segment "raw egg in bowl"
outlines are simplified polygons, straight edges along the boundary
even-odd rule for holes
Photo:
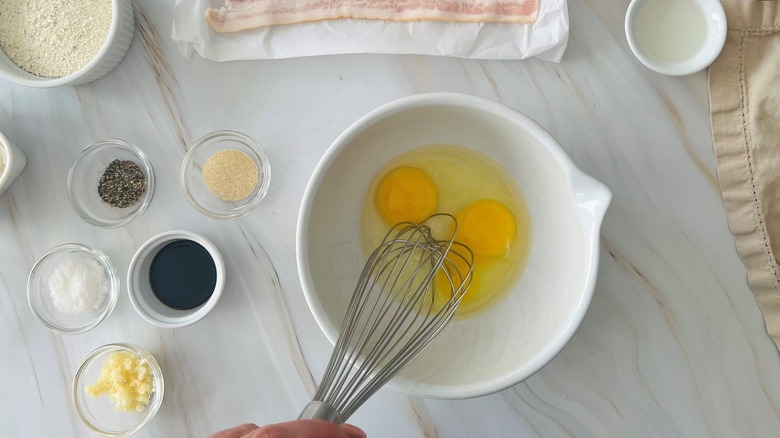
[[[475,151],[462,146],[437,144],[423,146],[407,151],[392,159],[379,170],[368,188],[361,212],[361,233],[363,253],[366,258],[381,242],[390,226],[403,221],[420,223],[436,212],[448,213],[456,217],[458,226],[455,239],[469,247],[474,255],[473,274],[470,288],[461,300],[456,316],[461,318],[474,315],[497,304],[523,272],[530,248],[531,223],[523,196],[509,175],[500,164]],[[441,273],[437,278],[441,282],[436,292],[441,293],[444,300],[449,299],[446,277]],[[447,240],[454,230],[440,230],[436,238]],[[465,271],[468,267],[462,266],[460,270]]]
[[[463,398],[484,395],[510,387],[535,373],[558,353],[573,335],[585,314],[593,292],[598,264],[600,226],[612,195],[604,185],[579,171],[554,139],[531,120],[507,106],[478,97],[437,92],[409,97],[382,106],[357,121],[335,140],[318,165],[307,186],[299,216],[297,232],[297,261],[305,298],[317,322],[330,341],[335,343],[350,299],[368,253],[395,221],[422,221],[431,213],[444,212],[458,217],[457,239],[469,246],[475,255],[474,280],[450,326],[387,385],[412,395],[439,398]]]

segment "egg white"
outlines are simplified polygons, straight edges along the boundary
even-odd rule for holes
[[[366,256],[377,247],[392,224],[388,224],[380,217],[376,207],[376,190],[383,177],[392,170],[401,167],[413,167],[426,172],[438,188],[438,203],[437,212],[445,212],[455,215],[471,203],[481,199],[492,199],[503,203],[514,216],[516,227],[516,236],[505,256],[485,261],[477,261],[475,265],[475,282],[460,305],[457,316],[468,317],[491,307],[497,303],[518,279],[524,270],[530,249],[531,224],[529,215],[521,192],[503,167],[493,160],[463,146],[453,145],[428,145],[408,151],[396,157],[384,165],[372,180],[363,203],[361,223],[362,246]]]

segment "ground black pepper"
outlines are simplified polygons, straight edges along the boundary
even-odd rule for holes
[[[147,181],[146,176],[139,166],[132,161],[115,159],[108,165],[100,179],[97,189],[100,197],[103,202],[113,207],[124,208],[134,205],[142,198],[146,191],[147,185]]]

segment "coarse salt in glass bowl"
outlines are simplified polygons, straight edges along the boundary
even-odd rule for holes
[[[245,215],[260,203],[267,193],[270,184],[271,170],[268,160],[260,145],[246,135],[235,131],[223,130],[208,134],[200,139],[190,148],[185,157],[181,167],[180,180],[182,188],[187,199],[196,210],[208,217],[216,219],[233,219]],[[203,172],[203,165],[211,156],[218,152],[231,149],[241,151],[250,157],[257,167],[258,173],[258,183],[247,197],[237,201],[230,201],[222,200],[211,192],[204,181]]]
[[[78,416],[89,429],[98,434],[111,437],[127,437],[138,431],[156,415],[162,403],[164,391],[164,380],[161,368],[155,359],[150,353],[138,346],[127,343],[117,343],[105,345],[96,349],[87,356],[74,376],[72,388],[72,401]],[[117,410],[108,395],[92,396],[86,393],[86,387],[97,382],[106,359],[114,352],[128,352],[136,356],[149,366],[152,376],[153,391],[148,403],[141,412],[128,412]]]
[[[71,335],[85,332],[95,327],[113,311],[117,301],[120,283],[116,270],[107,255],[96,249],[81,244],[69,243],[55,247],[44,255],[34,266],[28,278],[27,291],[28,304],[32,312],[45,327],[57,333]],[[84,258],[96,261],[103,269],[107,279],[109,288],[101,304],[96,308],[84,314],[76,315],[65,314],[57,309],[52,298],[48,283],[53,273],[59,265],[67,260]]]
[[[73,208],[82,219],[91,224],[105,228],[116,228],[125,225],[144,212],[151,202],[154,193],[155,179],[153,167],[147,155],[137,147],[121,140],[115,139],[108,139],[91,144],[81,152],[74,162],[70,170],[67,183],[68,197]],[[132,161],[143,171],[146,177],[146,191],[136,203],[126,208],[113,207],[103,202],[98,192],[98,185],[103,174],[111,162],[116,159]]]

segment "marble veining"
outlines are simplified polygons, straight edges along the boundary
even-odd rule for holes
[[[780,431],[780,355],[768,336],[729,232],[717,182],[709,125],[706,72],[677,79],[648,71],[631,55],[622,30],[628,0],[588,0],[570,3],[571,39],[561,64],[538,61],[484,61],[416,56],[346,55],[270,61],[213,63],[197,57],[182,59],[169,35],[172,17],[172,2],[136,1],[136,37],[124,61],[102,80],[73,88],[37,90],[0,82],[0,130],[24,150],[29,166],[0,200],[0,419],[0,437],[90,437],[70,405],[70,381],[82,359],[93,349],[108,342],[135,342],[154,353],[166,377],[165,401],[158,415],[137,437],[197,437],[243,422],[269,423],[294,419],[311,396],[326,367],[331,347],[309,312],[299,284],[295,259],[295,222],[307,179],[327,147],[351,122],[380,105],[416,93],[442,91],[467,93],[498,100],[530,116],[557,138],[578,166],[613,189],[614,199],[603,228],[600,272],[592,304],[577,334],[552,362],[526,381],[497,394],[469,400],[427,400],[383,388],[349,420],[376,437],[730,437],[777,436]],[[26,303],[26,278],[35,261],[51,247],[70,241],[94,245],[109,254],[124,280],[132,253],[152,235],[179,227],[206,235],[224,252],[228,277],[224,296],[212,313],[197,325],[177,330],[159,330],[144,322],[131,308],[124,284],[114,313],[95,330],[70,338],[50,333],[34,319]],[[208,220],[190,207],[179,188],[178,169],[187,147],[202,135],[217,129],[240,129],[258,141],[268,153],[274,175],[267,198],[249,216],[230,222]],[[150,156],[157,173],[157,188],[149,211],[124,228],[103,231],[81,221],[68,204],[64,187],[70,163],[84,146],[111,136],[137,144]]]
[[[136,29],[142,42],[145,57],[154,74],[154,78],[159,87],[160,93],[174,123],[178,139],[185,150],[191,143],[179,111],[177,102],[172,90],[172,86],[175,81],[174,75],[165,57],[163,50],[160,45],[160,36],[154,24],[149,21],[141,5],[136,4],[135,12]]]

